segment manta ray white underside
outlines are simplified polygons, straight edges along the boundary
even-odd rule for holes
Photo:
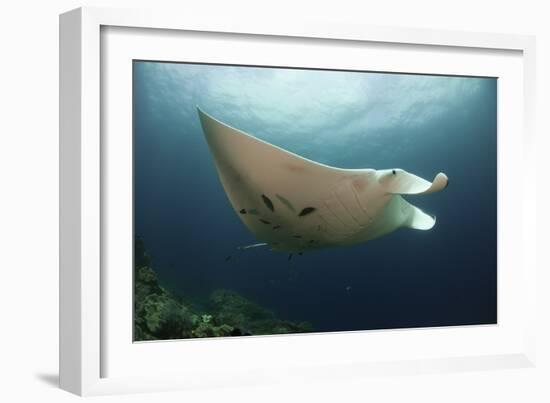
[[[219,121],[198,108],[199,117],[223,187],[235,211],[246,226],[259,241],[266,243],[276,250],[296,252],[364,242],[387,234],[401,227],[428,230],[435,226],[435,218],[425,213],[405,200],[401,194],[428,194],[444,189],[448,183],[447,175],[438,172],[432,183],[401,169],[376,170],[372,169],[340,169],[312,161],[256,138]]]

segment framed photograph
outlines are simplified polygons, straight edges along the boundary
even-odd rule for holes
[[[64,389],[83,395],[253,384],[299,379],[330,379],[362,376],[534,366],[535,256],[534,177],[523,173],[533,165],[534,39],[528,36],[366,27],[314,22],[214,21],[146,11],[84,8],[60,16],[60,243],[60,383]]]

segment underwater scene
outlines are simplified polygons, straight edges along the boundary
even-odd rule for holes
[[[134,341],[267,335],[488,324],[497,324],[497,78],[493,78],[142,61],[133,61],[134,247]]]

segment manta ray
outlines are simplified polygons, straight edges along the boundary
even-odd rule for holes
[[[222,185],[233,208],[243,223],[259,242],[244,248],[268,245],[274,250],[287,252],[296,253],[317,249],[362,243],[390,233],[402,227],[406,227],[418,230],[429,230],[436,224],[436,218],[424,212],[404,199],[401,195],[422,195],[437,192],[447,187],[449,178],[443,173],[438,173],[431,182],[400,169],[344,169],[330,166],[307,159],[234,128],[214,118],[197,107],[200,121]]]

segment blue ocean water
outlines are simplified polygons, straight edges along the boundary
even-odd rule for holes
[[[175,293],[200,301],[217,288],[231,289],[269,309],[282,319],[311,322],[316,331],[333,331],[496,323],[497,313],[497,79],[491,78],[455,77],[168,63],[136,61],[134,65],[134,203],[135,232],[144,240],[162,285]],[[287,260],[287,255],[262,248],[250,249],[229,261],[224,260],[239,247],[257,242],[232,209],[219,180],[195,110],[197,105],[219,120],[269,142],[313,160],[341,168],[401,168],[431,181],[437,172],[446,172],[451,182],[446,190],[432,195],[406,197],[410,202],[438,218],[436,226],[430,231],[402,229],[381,238],[359,245],[315,251]]]

